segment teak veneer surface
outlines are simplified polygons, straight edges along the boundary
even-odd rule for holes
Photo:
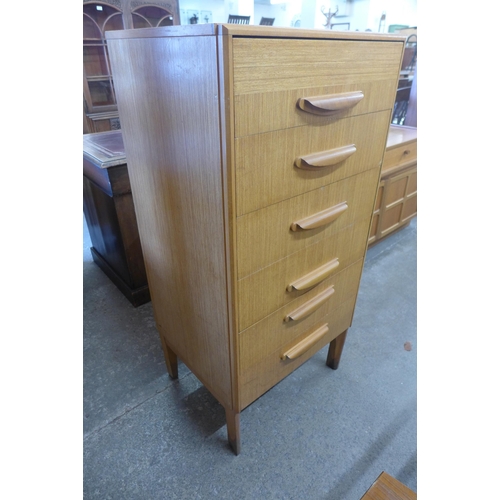
[[[339,263],[333,274],[338,273],[357,260],[362,258],[365,251],[366,233],[370,223],[369,217],[352,225],[348,226],[331,236],[290,255],[238,281],[239,331],[243,330],[268,314],[307,292],[308,291],[286,291],[289,284],[331,260],[337,258]]]
[[[333,234],[356,221],[368,217],[373,209],[373,201],[379,176],[379,167],[305,193],[237,218],[237,250],[238,278],[242,278],[280,259]],[[290,226],[293,222],[336,205],[346,201],[348,208],[337,220],[324,226],[309,230],[296,232],[290,231]]]
[[[235,140],[237,216],[242,215],[300,194],[343,179],[367,170],[380,167],[385,150],[384,141],[391,114],[389,110],[334,121],[322,125],[297,127],[239,138]],[[297,157],[340,147],[354,143],[356,152],[338,165],[321,168],[316,171],[304,170],[294,167],[294,162]],[[371,130],[370,134],[366,136],[366,130]]]
[[[351,325],[399,72],[405,37],[379,34],[216,24],[106,32],[124,140],[155,316],[169,374],[177,377],[177,355],[225,407],[229,442],[237,454],[240,450],[239,412],[330,342],[329,366],[337,369],[347,328]],[[344,108],[330,116],[316,116],[296,107],[300,97],[316,103],[325,101],[320,95],[355,92],[356,99],[335,98]],[[286,291],[291,283],[315,272],[319,279],[307,290]],[[317,270],[326,265],[330,273]]]

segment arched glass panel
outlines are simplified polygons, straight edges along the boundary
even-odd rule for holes
[[[103,31],[121,30],[124,29],[123,19],[121,13],[117,13],[109,17],[105,23],[103,29]]]
[[[101,40],[102,36],[101,32],[94,20],[93,20],[87,15],[83,13],[83,39],[94,39]]]
[[[164,24],[168,22],[168,17],[171,17],[172,15],[169,11],[163,8],[156,6],[143,6],[139,7],[133,11],[133,18],[134,28],[143,27],[147,27],[143,25],[136,27],[136,20],[139,22],[138,16],[134,16],[134,14],[139,14],[143,18],[149,23],[148,27],[167,26],[173,24],[173,17],[171,24]]]

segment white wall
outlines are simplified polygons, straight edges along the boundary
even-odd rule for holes
[[[351,31],[357,30],[362,31],[369,29],[378,32],[381,15],[386,11],[385,31],[386,33],[390,24],[400,24],[412,26],[417,26],[417,0],[349,0],[343,5],[341,0],[339,6],[349,15],[340,17],[336,16],[332,19],[332,23],[342,23],[349,22]],[[340,0],[290,0],[281,4],[270,5],[254,2],[251,24],[259,24],[261,17],[275,17],[274,26],[290,27],[293,20],[300,16],[302,21],[301,27],[320,29],[325,29],[326,18],[320,10],[323,5],[326,12],[330,8],[334,11]],[[187,10],[208,11],[212,12],[212,22],[226,23],[229,10],[230,11],[232,7],[235,12],[230,13],[238,14],[238,5],[249,0],[179,0],[179,7],[181,11],[181,22],[185,24],[189,23],[186,18],[182,19],[182,11],[187,12]],[[200,18],[199,23],[205,22]]]

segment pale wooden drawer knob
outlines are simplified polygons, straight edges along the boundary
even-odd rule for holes
[[[307,351],[323,337],[329,331],[328,324],[325,324],[321,326],[310,335],[301,341],[292,348],[287,351],[280,356],[282,360],[288,359],[292,360],[298,358]]]
[[[364,98],[364,95],[362,91],[354,91],[345,93],[324,95],[318,96],[300,98],[297,103],[298,107],[304,111],[310,113],[317,115],[330,115],[338,111],[351,108]]]
[[[333,286],[328,288],[324,291],[319,294],[315,297],[302,305],[292,312],[285,316],[284,321],[286,322],[293,321],[297,321],[301,320],[310,315],[322,306],[329,298],[333,296],[334,292]]]
[[[348,158],[356,152],[356,148],[354,144],[350,144],[342,147],[298,157],[295,160],[295,167],[308,170],[316,170],[322,168],[330,167],[339,164]]]
[[[342,213],[346,211],[348,206],[346,201],[329,208],[307,217],[298,221],[292,222],[290,229],[295,232],[301,230],[308,230],[320,227],[329,223],[337,219]]]
[[[319,283],[325,279],[332,274],[335,269],[339,267],[339,261],[337,257],[311,272],[305,275],[287,286],[287,291],[291,292],[294,290],[298,291],[307,289]]]

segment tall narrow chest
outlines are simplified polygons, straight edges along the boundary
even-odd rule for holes
[[[176,377],[179,357],[226,409],[229,442],[237,454],[240,450],[239,413],[329,343],[327,365],[335,369],[338,365],[346,333],[352,322],[399,73],[405,38],[388,35],[218,24],[118,31],[106,33],[138,225],[156,322],[170,375]]]

